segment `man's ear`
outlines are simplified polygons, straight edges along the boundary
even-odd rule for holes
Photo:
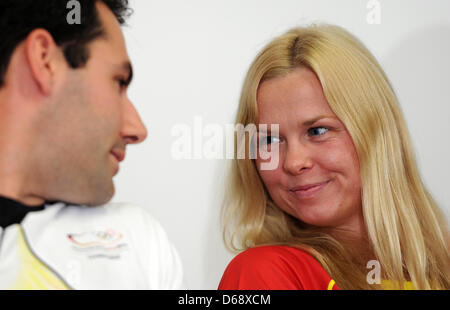
[[[56,70],[61,51],[54,41],[52,35],[47,30],[38,28],[32,31],[27,37],[25,41],[25,54],[33,79],[41,92],[45,95],[49,95],[50,94],[55,81]]]

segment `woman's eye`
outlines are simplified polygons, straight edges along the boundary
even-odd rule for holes
[[[313,127],[308,130],[308,133],[312,136],[319,136],[325,134],[329,129],[325,127]]]
[[[264,136],[266,137],[262,137],[260,141],[261,145],[270,145],[276,143],[278,143],[280,141],[279,137],[273,136]]]

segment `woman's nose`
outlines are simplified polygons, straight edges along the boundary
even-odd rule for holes
[[[312,161],[311,157],[307,148],[299,143],[293,143],[295,144],[288,145],[284,160],[283,165],[284,170],[290,174],[297,175],[301,173],[306,169],[312,168]]]

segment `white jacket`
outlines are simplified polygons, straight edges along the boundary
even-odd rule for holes
[[[97,207],[68,206],[62,203],[45,206],[43,211],[29,212],[20,224],[14,224],[0,230],[0,289],[182,289],[182,266],[178,255],[160,224],[143,209],[134,205],[112,203]]]

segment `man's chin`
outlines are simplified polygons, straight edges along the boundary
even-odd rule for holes
[[[92,206],[98,206],[103,205],[107,203],[111,200],[114,195],[115,191],[114,185],[113,184],[107,188],[104,188],[95,192],[90,193],[87,196],[86,193],[75,193],[73,192],[67,195],[59,195],[59,198],[46,199],[46,203],[50,204],[58,202],[62,202],[69,205]]]
[[[113,198],[115,191],[114,187],[113,185],[109,191],[104,193],[101,195],[98,194],[90,200],[85,203],[86,205],[91,206],[96,206],[103,205],[109,202]]]

